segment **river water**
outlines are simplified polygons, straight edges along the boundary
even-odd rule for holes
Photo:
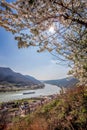
[[[41,89],[31,90],[25,90],[14,92],[6,92],[0,93],[0,102],[4,102],[16,100],[21,99],[28,98],[37,97],[50,95],[54,94],[58,94],[60,92],[60,88],[58,86],[47,84],[45,84],[45,87]],[[22,94],[27,92],[36,92],[32,94],[26,94],[24,95]]]

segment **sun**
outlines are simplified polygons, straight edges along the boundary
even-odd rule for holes
[[[54,33],[55,31],[54,26],[50,26],[49,28],[49,32]]]

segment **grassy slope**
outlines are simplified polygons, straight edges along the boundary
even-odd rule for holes
[[[13,125],[8,128],[8,130],[87,130],[87,88],[79,87],[81,88],[75,88],[71,90],[69,90],[64,94],[59,95],[57,99],[47,104],[40,108],[34,113],[31,114],[24,118],[22,118],[16,121]]]

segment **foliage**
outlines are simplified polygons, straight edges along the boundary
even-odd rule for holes
[[[15,33],[15,38],[18,42],[18,46],[19,48],[33,46],[38,46],[39,48],[38,52],[41,52],[46,50],[50,52],[60,61],[66,61],[71,64],[69,65],[75,69],[69,72],[78,78],[79,78],[82,83],[86,83],[87,73],[87,4],[86,0],[78,0],[80,1],[74,0],[24,0],[16,0],[16,2],[9,3],[4,0],[0,1],[0,15],[1,13],[0,20],[0,26],[4,27],[7,31],[11,31],[14,35]],[[53,30],[49,28],[54,28]]]
[[[7,122],[7,115],[8,117],[7,112],[8,111],[3,111],[1,112],[0,110],[0,130],[4,130],[6,128],[7,124],[8,120]]]
[[[9,130],[10,130],[10,128],[13,130],[20,130],[21,127],[22,129],[23,130],[49,130],[47,129],[52,130],[86,130],[87,128],[87,89],[84,87],[79,87],[71,90],[67,90],[67,92],[63,94],[59,95],[58,95],[57,99],[54,100],[47,104],[46,104],[37,110],[36,112],[29,115],[23,119],[21,119],[17,122],[12,124],[14,125],[8,129]],[[14,127],[15,125],[15,129]]]
[[[71,60],[72,62],[73,60],[73,64],[71,65],[72,69],[69,73],[70,73],[72,74],[80,80],[81,84],[86,84],[87,82],[87,28],[86,30],[83,26],[77,27],[78,26],[74,26],[71,33],[67,34],[66,38],[67,38],[66,42],[65,43],[69,46],[66,48],[70,48],[67,50],[70,50],[69,55],[67,55],[67,58]]]

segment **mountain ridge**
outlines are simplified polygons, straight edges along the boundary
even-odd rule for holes
[[[12,87],[12,85],[16,87],[26,87],[24,86],[29,87],[37,85],[41,85],[42,83],[38,80],[31,76],[27,75],[27,76],[20,73],[14,72],[12,69],[4,67],[0,67],[0,88],[4,86],[5,88],[7,84],[8,86]]]
[[[79,81],[75,78],[74,77],[70,77],[68,78],[59,79],[51,80],[45,80],[44,83],[52,84],[53,85],[57,85],[59,87],[65,87],[66,88],[75,86]]]

